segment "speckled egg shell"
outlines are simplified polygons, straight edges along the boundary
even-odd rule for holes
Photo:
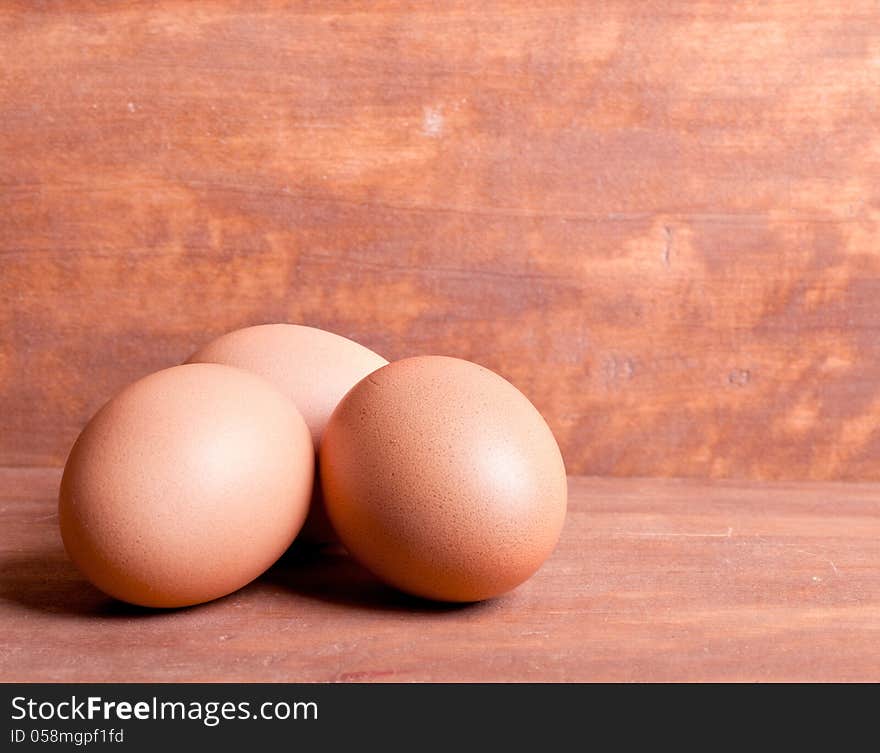
[[[426,356],[397,361],[369,375],[347,394],[327,424],[320,450],[323,487],[328,514],[344,545],[360,562],[385,582],[411,594],[437,600],[463,602],[480,600],[506,592],[529,578],[552,552],[564,523],[567,495],[565,469],[557,443],[541,415],[522,393],[500,376],[476,364],[448,357]]]
[[[311,327],[281,323],[253,326],[237,330],[221,336],[201,348],[188,359],[188,363],[207,362],[223,364],[249,370],[269,380],[295,403],[310,429],[316,451],[330,416],[343,396],[360,380],[389,361],[346,337]],[[336,539],[326,515],[321,495],[321,485],[316,482],[311,507],[301,538],[312,543],[330,542]]]
[[[61,484],[59,510],[62,539],[71,559],[94,585],[120,600],[151,607],[180,607],[204,602],[233,592],[263,573],[289,546],[305,521],[314,477],[314,457],[309,429],[293,404],[266,381],[245,371],[214,364],[176,366],[153,374],[126,387],[94,416],[77,440],[67,460]]]

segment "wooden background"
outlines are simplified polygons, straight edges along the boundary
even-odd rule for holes
[[[34,2],[21,0],[0,9],[0,466],[59,465],[84,422],[118,387],[149,371],[178,362],[209,337],[242,325],[283,320],[312,324],[355,338],[391,359],[427,351],[468,357],[501,372],[533,399],[559,437],[571,474],[880,480],[880,9],[878,2],[473,2]]]

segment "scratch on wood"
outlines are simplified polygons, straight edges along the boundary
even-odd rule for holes
[[[794,547],[783,543],[775,543],[760,535],[755,535],[754,539],[755,541],[773,548],[782,549],[787,549],[793,552],[803,554],[822,559],[829,565],[836,576],[840,575],[839,570],[835,563],[832,559],[821,553]]]
[[[814,552],[808,550],[793,548],[792,551],[820,558],[826,561],[836,576],[840,575],[839,571],[836,565],[832,559],[820,553]]]
[[[671,255],[673,239],[673,235],[671,227],[667,225],[663,225],[664,239],[664,247],[662,257],[664,265],[668,268],[671,267]]]
[[[440,107],[424,107],[423,132],[428,137],[436,138],[442,135],[444,127],[444,117]]]
[[[366,670],[362,671],[358,671],[346,672],[339,675],[338,680],[342,682],[361,681],[393,676],[397,673],[393,670]]]
[[[733,534],[733,528],[729,526],[725,532],[718,533],[714,532],[702,533],[676,532],[649,532],[623,531],[617,532],[617,536],[627,536],[639,538],[719,538],[730,539]]]

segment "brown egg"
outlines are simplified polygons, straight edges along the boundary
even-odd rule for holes
[[[341,540],[355,558],[385,582],[417,596],[455,602],[476,601],[504,593],[530,577],[554,549],[564,521],[567,495],[566,477],[561,453],[547,424],[526,397],[502,377],[476,364],[454,358],[430,356],[405,359],[385,366],[361,381],[340,403],[327,426],[320,449],[323,487],[328,514]]]
[[[372,351],[347,338],[320,329],[290,324],[267,324],[240,329],[221,336],[201,348],[188,359],[188,363],[211,362],[233,366],[251,371],[269,380],[295,403],[310,429],[316,451],[331,414],[346,392],[365,376],[389,362]],[[312,504],[301,538],[311,543],[322,543],[337,540],[328,521],[321,497],[321,485],[316,481]]]
[[[154,373],[126,387],[94,416],[78,438],[68,458],[61,484],[59,507],[61,534],[71,559],[94,585],[120,600],[151,607],[178,607],[204,602],[233,592],[263,573],[290,545],[305,520],[314,477],[314,456],[309,431],[293,403],[263,379],[245,371],[214,364],[183,365]]]

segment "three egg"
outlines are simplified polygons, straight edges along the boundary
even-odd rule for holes
[[[185,364],[154,373],[126,387],[94,416],[76,441],[65,466],[59,498],[60,531],[69,556],[94,585],[120,600],[152,607],[180,607],[204,602],[234,592],[266,571],[297,537],[316,544],[338,538],[352,556],[386,583],[418,597],[459,602],[482,600],[509,591],[531,576],[551,553],[560,535],[566,509],[566,481],[563,460],[549,427],[524,395],[497,374],[464,360],[435,356],[414,357],[392,363],[351,340],[312,327],[278,324],[249,327],[222,336],[195,352]]]

